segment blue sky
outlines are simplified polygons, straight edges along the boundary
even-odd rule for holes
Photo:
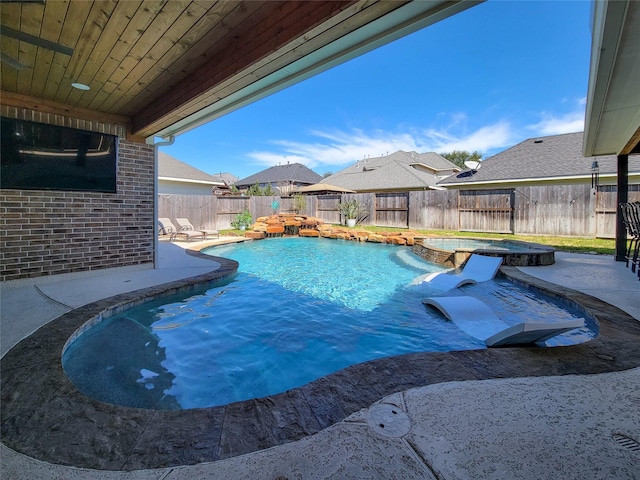
[[[393,153],[398,150],[441,153],[458,149],[481,152],[486,158],[531,137],[582,131],[587,90],[590,50],[590,3],[586,1],[489,1],[387,45],[177,137],[173,145],[160,150],[211,175],[227,171],[241,179],[273,165],[300,162],[320,174],[339,171],[357,160]]]

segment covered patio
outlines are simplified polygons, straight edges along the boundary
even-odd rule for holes
[[[175,245],[158,245],[156,228],[157,148],[163,142],[337,64],[479,3],[474,1],[389,2],[364,0],[305,2],[2,2],[2,116],[98,131],[111,130],[119,137],[119,190],[116,194],[2,191],[2,202],[21,212],[53,204],[33,230],[23,228],[25,212],[3,217],[3,258],[2,311],[2,477],[13,478],[177,479],[182,478],[337,478],[366,473],[383,478],[478,478],[502,474],[527,478],[588,478],[637,477],[637,450],[640,440],[637,394],[640,359],[638,355],[639,283],[624,265],[609,258],[567,254],[551,267],[513,269],[513,276],[531,275],[551,290],[561,290],[594,311],[607,333],[598,340],[565,352],[516,349],[392,359],[347,370],[306,387],[307,391],[230,407],[223,412],[130,412],[86,398],[71,388],[55,362],[66,329],[83,314],[104,308],[106,296],[124,301],[138,289],[166,289],[169,282],[193,283],[219,270],[221,263],[187,255]],[[626,159],[640,151],[640,93],[633,82],[640,69],[640,3],[632,1],[594,2],[592,55],[585,132],[585,156],[618,155],[618,203],[625,202]],[[375,430],[378,406],[400,410],[410,419],[411,434],[385,435]],[[299,420],[292,416],[288,396],[313,405],[313,414]],[[51,264],[42,252],[58,249],[60,258]],[[619,261],[626,237],[621,228],[617,235]],[[46,395],[23,388],[35,379]],[[509,444],[495,443],[496,434],[511,438]],[[30,242],[33,248],[22,250],[15,242]],[[135,243],[135,247],[115,251],[122,243]],[[60,400],[73,402],[71,410],[61,406]],[[223,431],[235,422],[243,428]]]

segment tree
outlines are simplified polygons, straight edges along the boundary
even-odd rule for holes
[[[262,196],[264,195],[263,191],[258,182],[255,183],[255,184],[248,188],[247,193],[248,196]]]
[[[328,171],[323,174],[323,178],[326,178],[332,175],[333,175],[333,172],[329,171]]]
[[[275,196],[276,194],[275,190],[273,189],[271,184],[269,183],[268,183],[263,190],[262,193],[263,196]]]
[[[306,209],[307,203],[306,197],[300,194],[295,194],[293,197],[293,209],[295,213],[299,214]]]
[[[482,161],[482,154],[477,151],[471,152],[464,150],[455,150],[451,152],[440,153],[440,155],[461,168],[466,170],[465,161]]]
[[[249,196],[276,196],[277,192],[273,188],[269,182],[263,189],[257,181],[256,183],[249,187],[246,193]]]

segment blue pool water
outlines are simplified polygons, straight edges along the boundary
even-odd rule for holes
[[[537,249],[524,243],[512,243],[507,241],[493,240],[488,239],[484,240],[469,238],[425,238],[422,242],[426,245],[444,250],[451,251],[458,249],[487,250],[493,250],[509,252],[518,251],[537,251]]]
[[[208,253],[237,260],[240,265],[237,277],[208,287],[188,298],[172,297],[145,304],[104,320],[84,333],[67,347],[62,363],[69,378],[87,395],[111,403],[145,408],[182,409],[213,406],[282,392],[351,365],[376,358],[418,351],[444,351],[485,348],[483,342],[465,334],[438,312],[422,305],[421,298],[442,293],[415,282],[424,275],[442,268],[422,260],[405,247],[321,239],[283,238],[211,248]],[[580,314],[505,281],[490,281],[449,292],[445,295],[471,295],[483,299],[504,321],[516,323],[528,319],[547,317],[560,320],[583,317]],[[556,344],[575,343],[595,336],[591,329],[582,329],[555,339]]]

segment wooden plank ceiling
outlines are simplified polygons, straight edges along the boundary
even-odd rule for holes
[[[403,6],[409,2],[365,0],[270,1],[156,0],[132,1],[103,0],[5,1],[0,2],[0,35],[2,104],[28,105],[61,109],[81,117],[124,119],[129,125],[130,133],[140,137],[148,137],[312,53],[351,32]],[[436,12],[459,2],[429,2]],[[72,88],[73,81],[90,86],[88,92]]]

